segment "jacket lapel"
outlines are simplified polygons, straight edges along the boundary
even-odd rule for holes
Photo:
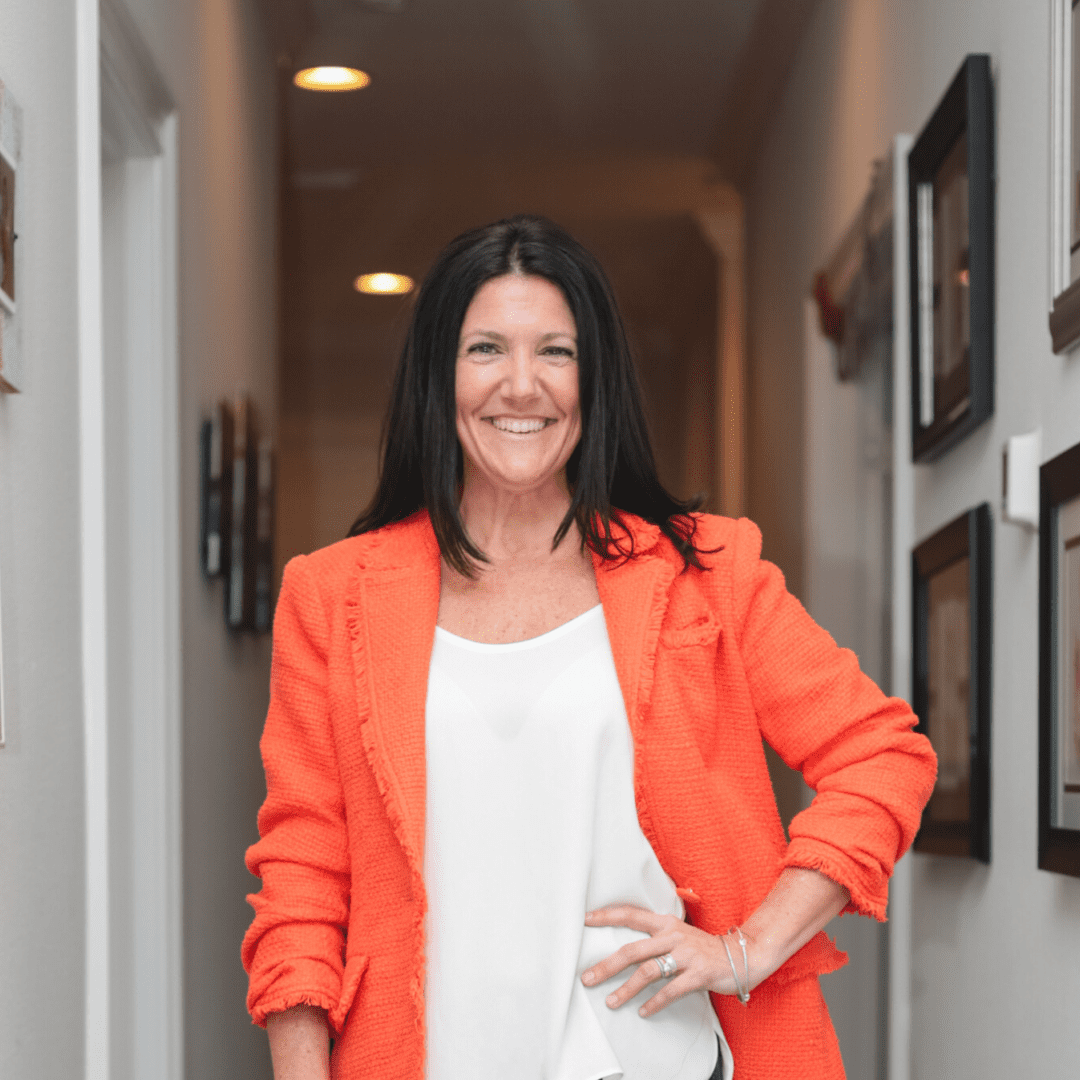
[[[650,700],[660,629],[666,612],[670,588],[675,576],[675,567],[655,549],[660,533],[657,527],[625,514],[632,531],[637,555],[629,561],[608,562],[594,555],[596,578],[617,673],[635,743],[639,742],[642,720]]]
[[[422,883],[426,798],[426,700],[429,668],[439,604],[440,560],[438,546],[427,515],[422,513],[380,535],[355,569],[346,603],[360,708],[363,743],[390,818],[417,881]],[[655,550],[660,530],[627,514],[638,555],[630,561],[609,562],[594,556],[596,578],[614,660],[634,741],[640,747],[643,720],[651,695],[659,636],[676,567]]]
[[[351,583],[349,631],[352,641],[364,746],[389,815],[417,881],[422,876],[426,798],[425,713],[429,666],[438,611],[440,580],[439,550],[427,516],[423,513],[388,531],[365,556]]]

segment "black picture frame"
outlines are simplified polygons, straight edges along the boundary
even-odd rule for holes
[[[995,193],[993,92],[989,57],[984,54],[968,55],[942,100],[912,148],[908,157],[912,419],[912,454],[914,462],[932,462],[994,414],[994,213]]]
[[[1039,704],[1038,867],[1048,871],[1080,878],[1080,760],[1080,666],[1080,443],[1042,465],[1040,474],[1039,595]],[[1062,716],[1064,698],[1071,697],[1071,715]],[[1069,656],[1061,657],[1071,651],[1073,685],[1069,687]]]
[[[939,757],[938,779],[914,843],[915,850],[927,853],[967,857],[989,864],[991,852],[992,517],[989,505],[985,503],[968,511],[918,545],[912,552],[913,612],[913,707],[919,719],[917,730],[929,737]]]

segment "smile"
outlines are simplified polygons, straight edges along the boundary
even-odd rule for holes
[[[524,434],[539,432],[556,421],[550,418],[541,418],[515,419],[503,417],[486,418],[496,429],[504,432]]]

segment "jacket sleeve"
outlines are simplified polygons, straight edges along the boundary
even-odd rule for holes
[[[260,746],[266,774],[267,796],[257,819],[261,839],[246,851],[247,869],[262,879],[262,891],[247,898],[257,913],[243,941],[242,959],[249,976],[248,1008],[256,1024],[265,1025],[266,1015],[303,1003],[335,1011],[342,994],[344,932],[348,921],[350,868],[342,788],[331,729],[327,692],[327,621],[320,597],[301,557],[287,564],[275,615],[270,705]]]
[[[860,669],[854,653],[838,646],[786,589],[781,570],[760,558],[761,535],[752,522],[740,520],[734,554],[734,603],[743,663],[762,735],[790,767],[798,769],[816,794],[810,806],[791,821],[785,865],[817,869],[847,888],[852,900],[846,909],[885,920],[888,879],[897,860],[911,844],[936,777],[936,759],[928,739],[912,730],[918,719],[904,700],[886,697]]]

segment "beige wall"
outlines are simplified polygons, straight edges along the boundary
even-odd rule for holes
[[[1080,364],[1051,354],[1048,326],[1049,3],[1044,0],[971,0],[965,3],[917,0],[821,0],[768,136],[750,191],[752,511],[765,529],[766,548],[799,588],[804,555],[802,509],[803,304],[814,269],[826,259],[867,188],[871,160],[885,152],[895,132],[919,132],[967,52],[988,52],[993,60],[997,109],[997,411],[993,418],[937,463],[916,469],[915,536],[922,539],[964,510],[985,500],[994,505],[993,862],[989,867],[938,857],[914,856],[913,1075],[921,1080],[963,1080],[1030,1075],[1063,1080],[1080,1074],[1080,1045],[1074,1037],[1080,994],[1075,958],[1080,952],[1080,882],[1036,870],[1037,546],[1032,537],[999,520],[1001,445],[1008,436],[1043,426],[1045,460],[1080,440]]]

